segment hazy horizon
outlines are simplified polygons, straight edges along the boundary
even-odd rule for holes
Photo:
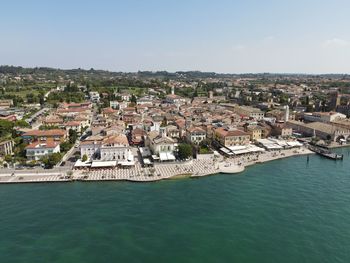
[[[350,21],[347,11],[350,7],[350,2],[339,0],[326,3],[314,0],[288,2],[275,0],[259,1],[255,0],[241,1],[203,1],[195,0],[183,1],[151,0],[146,2],[134,1],[62,1],[54,3],[41,0],[33,1],[21,1],[2,3],[2,14],[0,18],[0,27],[2,34],[0,45],[0,64],[27,67],[48,67],[65,69],[90,68],[120,72],[155,71],[196,71],[237,74],[248,73],[305,74],[349,74],[350,62],[350,33],[347,27]]]

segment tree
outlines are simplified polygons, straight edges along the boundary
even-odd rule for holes
[[[3,137],[7,135],[12,134],[13,127],[13,123],[9,121],[5,120],[0,120],[0,137]]]
[[[12,161],[12,156],[10,155],[5,155],[4,159],[7,163],[11,163]]]
[[[186,159],[187,159],[193,155],[192,145],[191,147],[191,145],[186,143],[183,143],[178,146],[178,157],[183,160]]]
[[[166,127],[167,125],[167,121],[165,117],[162,121],[160,126],[162,127]]]
[[[75,143],[78,137],[77,132],[75,130],[71,129],[69,131],[69,141],[71,144]]]
[[[69,150],[72,146],[72,144],[68,142],[64,142],[60,144],[60,148],[61,152],[68,152]]]
[[[39,97],[39,102],[41,106],[43,106],[45,102],[44,95],[40,94]]]
[[[86,154],[84,154],[82,158],[82,161],[85,162],[86,162],[88,158]]]
[[[45,167],[50,169],[54,167],[57,163],[59,163],[62,157],[60,153],[54,153],[52,154],[48,155],[50,156],[43,157],[42,162],[44,163]]]
[[[28,124],[25,120],[21,119],[23,120],[19,120],[15,121],[14,126],[23,128],[27,128],[30,127],[29,122]]]
[[[136,96],[133,94],[131,97],[130,102],[135,103],[136,105],[137,101]]]

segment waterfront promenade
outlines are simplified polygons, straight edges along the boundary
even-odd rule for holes
[[[168,179],[173,179],[185,177],[189,177],[194,178],[217,174],[221,172],[228,173],[238,173],[243,171],[245,167],[259,163],[262,163],[288,157],[314,153],[304,147],[297,149],[288,149],[284,150],[239,156],[231,158],[218,157],[207,160],[193,160],[185,162],[165,163],[156,164],[152,167],[143,168],[138,162],[134,167],[127,169],[114,168],[90,170],[77,170],[61,169],[33,171],[29,170],[15,171],[11,170],[7,173],[3,171],[0,174],[0,183],[27,183],[50,182],[58,182],[81,181],[91,182],[96,181],[121,181],[144,182],[150,182]]]

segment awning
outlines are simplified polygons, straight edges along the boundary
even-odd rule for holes
[[[159,157],[156,155],[152,155],[152,159],[155,160],[159,160]]]
[[[135,162],[133,161],[131,162],[125,161],[117,163],[123,166],[134,166],[135,164]]]
[[[91,166],[91,162],[82,162],[81,160],[77,160],[75,164],[74,163],[74,167],[90,167]]]
[[[233,153],[228,149],[224,147],[220,148],[220,151],[224,152],[224,153],[229,155],[233,155]]]
[[[144,164],[149,165],[153,163],[149,160],[151,159],[146,158],[144,159],[143,160]]]
[[[175,156],[172,154],[174,153],[168,152],[167,155],[168,160],[176,160]]]
[[[292,147],[299,147],[303,146],[303,144],[297,141],[291,141],[286,143],[288,144],[288,145]]]
[[[161,152],[160,155],[160,160],[163,161],[172,161],[176,160],[175,155],[174,157],[173,153],[169,152]]]
[[[91,165],[92,168],[105,167],[112,167],[116,166],[117,162],[118,161],[93,161]]]
[[[160,152],[159,157],[161,161],[164,161],[168,160],[167,157],[166,153],[161,153]]]

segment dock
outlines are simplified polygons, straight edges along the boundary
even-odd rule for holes
[[[329,159],[336,160],[343,160],[343,154],[338,154],[331,151],[327,149],[320,147],[318,147],[313,145],[309,145],[309,149],[319,155]]]

